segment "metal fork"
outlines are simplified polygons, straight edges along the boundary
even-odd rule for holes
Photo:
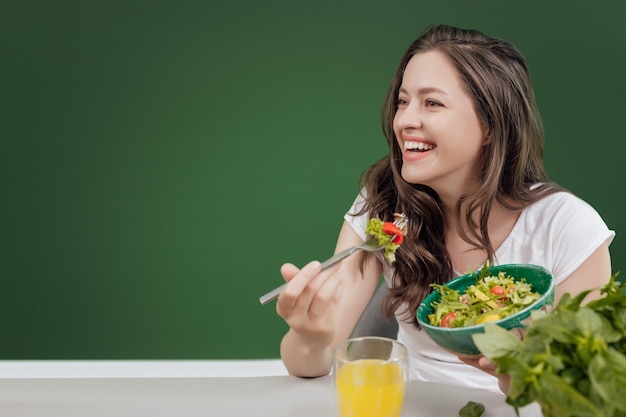
[[[385,248],[387,244],[395,239],[397,235],[392,235],[388,242],[384,244],[380,244],[377,239],[370,239],[364,243],[347,249],[336,254],[322,263],[322,270],[324,270],[335,264],[349,256],[355,252],[361,250],[369,252],[375,252]],[[265,305],[278,297],[287,285],[286,283],[267,293],[259,298],[261,304]],[[408,218],[402,214],[401,217],[395,220],[394,223],[401,231],[405,227],[408,222]]]

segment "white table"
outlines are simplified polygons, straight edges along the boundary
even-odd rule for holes
[[[63,376],[59,373],[44,372],[37,376],[30,369],[28,376],[15,371],[10,379],[3,371],[10,367],[7,363],[0,362],[0,416],[5,417],[73,417],[178,416],[227,417],[231,416],[270,417],[309,417],[336,416],[331,377],[304,379],[284,375],[262,376],[223,376],[219,377],[195,376],[175,376],[171,369],[166,369],[160,377],[153,364],[153,376],[139,376],[140,372],[122,377],[86,375]],[[498,394],[452,386],[412,381],[409,388],[408,396],[403,416],[410,417],[456,416],[459,409],[470,400],[483,403],[487,410],[485,417],[515,417],[514,409],[504,403],[504,397]],[[541,413],[536,405],[531,405],[520,412],[522,417],[540,417]],[[249,369],[258,369],[258,364],[251,360]],[[232,364],[245,368],[246,361]],[[78,363],[84,367],[94,365],[89,363]],[[133,368],[133,362],[125,362],[128,367]],[[109,365],[122,365],[112,361]],[[175,364],[167,362],[165,368]],[[283,371],[278,367],[278,373]]]

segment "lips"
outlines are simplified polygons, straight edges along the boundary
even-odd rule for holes
[[[403,154],[403,158],[404,162],[416,162],[421,160],[427,157],[432,154],[433,149],[435,149],[436,145],[420,138],[420,139],[402,139]]]

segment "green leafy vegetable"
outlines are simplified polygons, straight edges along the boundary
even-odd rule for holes
[[[378,241],[380,245],[384,245],[384,257],[391,263],[395,262],[395,253],[398,248],[400,244],[392,242],[392,236],[383,230],[385,222],[378,218],[371,218],[368,222],[366,229],[366,234],[372,238]]]
[[[484,405],[480,403],[472,401],[469,401],[466,405],[459,410],[459,417],[480,417],[484,415],[485,409]]]
[[[511,377],[511,384],[506,401],[518,410],[532,402],[540,404],[544,417],[625,417],[626,411],[626,285],[616,281],[617,273],[600,290],[602,297],[583,305],[582,301],[590,291],[585,291],[573,297],[569,294],[564,294],[554,309],[548,313],[536,311],[531,314],[532,321],[528,327],[523,341],[496,324],[485,324],[485,333],[473,335],[473,339],[480,352],[497,364],[499,373],[508,373]]]

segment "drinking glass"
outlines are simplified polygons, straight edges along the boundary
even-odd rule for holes
[[[334,351],[333,362],[333,380],[340,417],[400,417],[407,390],[409,370],[409,361],[406,347],[401,343],[392,339],[372,336],[349,339],[338,345]]]

